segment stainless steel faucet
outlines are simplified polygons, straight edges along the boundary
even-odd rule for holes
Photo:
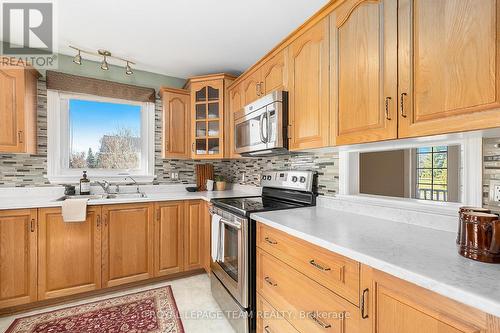
[[[125,180],[129,179],[133,181],[132,182],[136,185],[136,193],[140,193],[140,187],[136,180],[130,176],[126,176],[128,177],[125,177]]]
[[[110,185],[112,185],[108,182],[109,181],[103,180],[103,182],[96,181],[97,184],[100,185],[103,190],[106,194],[110,194],[109,191]]]

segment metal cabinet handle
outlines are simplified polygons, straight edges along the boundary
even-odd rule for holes
[[[101,219],[100,215],[97,215],[97,219],[96,223],[98,228],[100,227]]]
[[[260,84],[260,89],[261,95],[264,95],[265,94],[264,87],[264,82],[261,81]]]
[[[104,218],[104,225],[106,228],[107,224],[108,226],[107,215],[104,215],[103,220]]]
[[[361,311],[361,315],[362,319],[367,319],[369,317],[367,313],[366,314],[365,305],[365,295],[368,294],[369,290],[368,288],[363,290],[361,298],[361,306],[360,304]]]
[[[264,331],[267,333],[272,333],[270,330],[270,328],[267,324],[264,328]]]
[[[265,237],[265,241],[270,244],[273,245],[277,245],[278,243],[278,242],[268,237]]]
[[[19,143],[23,143],[24,142],[24,138],[23,131],[18,131],[18,139]]]
[[[386,97],[385,100],[385,109],[386,119],[388,120],[392,120],[390,116],[389,109],[389,102],[393,99],[390,97]]]
[[[257,96],[260,96],[260,82],[256,83],[256,92]]]
[[[272,280],[270,277],[266,276],[264,279],[266,283],[268,283],[270,286],[275,287],[278,285],[274,282]]]
[[[195,144],[193,141],[192,146],[192,152],[196,151],[195,150],[194,147],[195,149]]]
[[[35,232],[35,219],[31,219],[30,224],[30,232],[33,232],[31,233]]]
[[[325,323],[321,320],[320,320],[315,312],[310,312],[309,314],[308,312],[308,317],[318,325],[324,329],[327,329],[333,327],[329,324]]]
[[[324,267],[317,263],[316,263],[314,259],[311,259],[309,262],[311,265],[320,270],[325,271],[329,271],[332,269],[328,267]]]
[[[401,116],[404,118],[408,117],[407,116],[404,109],[404,97],[407,96],[407,93],[401,93],[400,100]]]

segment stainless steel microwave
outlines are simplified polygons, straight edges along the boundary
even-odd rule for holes
[[[288,93],[285,91],[275,91],[267,95],[246,106],[241,110],[235,113],[234,133],[235,147],[235,152],[244,156],[270,156],[288,153],[288,139],[287,135],[288,123]]]

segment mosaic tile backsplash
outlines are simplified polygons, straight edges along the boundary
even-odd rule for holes
[[[318,182],[320,195],[334,195],[338,190],[338,155],[334,153],[309,154],[304,153],[299,155],[232,160],[223,160],[209,161],[214,164],[216,174],[222,174],[229,182],[247,185],[258,185],[260,181],[260,174],[263,170],[282,169],[317,170],[319,175]],[[38,146],[36,155],[18,154],[0,154],[0,187],[15,187],[50,186],[46,178],[47,170],[47,98],[45,80],[41,79],[38,83],[38,113],[37,117],[38,127]],[[205,161],[187,160],[174,160],[161,158],[162,140],[162,104],[159,98],[155,106],[155,173],[157,177],[154,184],[163,184],[176,183],[191,184],[195,182],[194,166],[198,163],[205,163]],[[171,171],[179,173],[179,180],[174,180],[170,178]]]

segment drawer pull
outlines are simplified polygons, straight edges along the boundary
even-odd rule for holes
[[[277,245],[278,243],[278,242],[268,237],[265,237],[265,241],[270,244],[273,245]]]
[[[361,302],[360,306],[361,310],[361,315],[362,319],[367,319],[369,317],[367,313],[365,313],[365,296],[369,291],[368,287],[367,289],[364,289],[361,298]]]
[[[331,326],[332,325],[325,323],[319,319],[316,313],[312,312],[311,311],[308,315],[308,317],[318,325],[324,329],[332,328],[331,327]]]
[[[320,270],[325,271],[329,271],[332,270],[328,267],[324,267],[317,263],[316,263],[314,259],[311,259],[309,262],[311,265]]]
[[[268,283],[270,286],[275,287],[278,285],[276,283],[272,281],[270,277],[266,276],[264,279],[266,283]]]
[[[264,331],[267,333],[272,333],[269,326],[267,324],[264,328]]]

